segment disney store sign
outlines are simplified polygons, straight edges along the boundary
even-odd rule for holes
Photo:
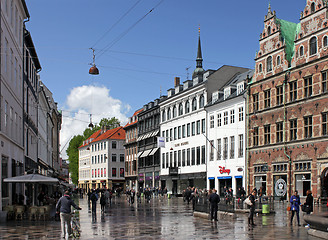
[[[228,173],[227,174],[229,175],[231,171],[230,169],[227,169],[224,167],[219,166],[220,170],[219,169],[220,174]]]

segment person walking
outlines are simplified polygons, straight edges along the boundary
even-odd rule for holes
[[[290,201],[291,211],[292,213],[290,222],[292,226],[294,216],[296,213],[298,224],[298,226],[302,226],[300,225],[299,210],[300,202],[300,198],[298,194],[298,192],[299,191],[295,190],[294,195],[291,196]]]
[[[63,196],[59,199],[56,205],[56,210],[57,214],[60,213],[61,225],[62,235],[64,239],[65,237],[66,229],[67,231],[67,235],[70,237],[72,235],[71,222],[71,206],[78,210],[82,210],[82,208],[81,208],[75,204],[73,200],[70,197],[69,191],[66,191]]]
[[[107,201],[106,202],[106,197],[105,192],[102,192],[101,195],[100,199],[101,211],[103,214],[105,212],[105,208]]]
[[[98,195],[95,189],[93,189],[91,195],[90,194],[90,198],[92,205],[92,213],[96,213],[96,206],[97,206],[96,204],[98,199]]]
[[[132,189],[130,195],[130,203],[133,204],[134,204],[135,198],[135,191],[136,190]]]
[[[219,201],[220,203],[220,198],[215,189],[213,189],[213,190],[209,197],[209,200],[211,208],[211,221],[218,221],[217,217],[218,205]]]
[[[311,214],[312,211],[313,213],[313,198],[311,190],[309,190],[306,192],[307,198],[306,196],[306,200],[304,204],[304,207],[306,214]]]
[[[254,224],[254,220],[255,206],[256,196],[257,194],[257,190],[254,189],[249,197],[250,202],[251,200],[252,205],[250,205],[250,210],[248,218],[248,224],[252,226],[256,226],[256,224]]]

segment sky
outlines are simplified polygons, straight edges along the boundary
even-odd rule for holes
[[[103,118],[117,117],[123,126],[134,112],[146,104],[167,93],[167,89],[174,86],[174,77],[180,77],[182,82],[191,76],[196,64],[198,37],[198,27],[200,31],[204,69],[217,69],[224,65],[230,65],[251,68],[255,66],[254,57],[259,48],[259,37],[264,27],[264,17],[268,11],[269,0],[237,0],[231,1],[213,0],[70,0],[26,0],[31,19],[26,23],[26,27],[31,33],[42,68],[40,76],[45,85],[51,90],[60,110],[62,110],[63,120],[61,134],[61,151],[63,158],[66,158],[65,150],[69,141],[74,135],[81,134],[88,125],[92,114],[92,123],[98,123]],[[271,8],[277,12],[278,18],[297,23],[307,0],[271,0]],[[93,60],[91,48],[95,49],[95,62],[100,72],[97,76],[87,74]]]

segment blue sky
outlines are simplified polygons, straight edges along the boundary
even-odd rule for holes
[[[173,86],[174,77],[179,76],[183,82],[187,74],[186,68],[190,67],[189,76],[196,66],[195,60],[197,51],[198,28],[200,24],[204,69],[218,69],[223,64],[254,68],[254,56],[259,47],[259,36],[263,28],[264,17],[267,13],[269,0],[237,0],[233,1],[211,0],[165,0],[112,47],[105,49],[109,45],[162,0],[75,0],[57,0],[53,1],[37,0],[28,0],[27,4],[31,17],[26,27],[30,31],[43,69],[40,74],[42,80],[53,93],[55,99],[63,111],[64,121],[71,120],[63,129],[63,141],[69,138],[74,132],[67,132],[80,118],[82,126],[86,127],[90,112],[95,122],[104,117],[118,117],[123,122],[139,108],[160,96],[160,89],[164,93]],[[271,0],[272,10],[276,10],[278,18],[298,23],[300,15],[306,4],[306,0]],[[100,71],[100,75],[94,76],[88,74],[92,57],[91,46],[96,49],[96,63]],[[138,2],[137,6],[104,37],[104,35],[122,15]],[[103,111],[105,107],[102,102],[113,106],[107,111]],[[108,50],[103,54],[98,56],[103,49]],[[105,94],[106,102],[101,94]],[[75,129],[75,133],[82,130]]]

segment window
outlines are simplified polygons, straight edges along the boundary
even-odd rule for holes
[[[291,142],[293,140],[297,140],[297,119],[292,119],[294,120],[290,120],[290,138]]]
[[[166,121],[166,115],[165,110],[163,110],[162,115],[162,122]]]
[[[290,101],[292,102],[296,100],[297,100],[297,81],[293,81],[292,83],[291,81],[289,85],[290,89]]]
[[[271,27],[269,25],[267,29],[267,34],[270,35],[271,35]]]
[[[236,111],[232,110],[230,112],[230,122],[231,124],[235,123],[235,112]]]
[[[262,68],[262,64],[259,64],[258,70],[260,74],[261,72],[262,74],[263,69]]]
[[[277,58],[277,65],[278,67],[281,63],[281,57],[279,55]]]
[[[244,83],[241,83],[237,85],[237,95],[238,95],[243,92],[244,88]]]
[[[200,147],[197,147],[196,150],[197,155],[196,158],[197,165],[200,165],[201,160],[201,156]]]
[[[178,129],[178,139],[181,139],[181,126],[179,126]]]
[[[199,135],[201,131],[200,121],[199,119],[196,123],[196,131],[197,135]]]
[[[198,110],[197,109],[197,101],[195,97],[192,101],[192,111]]]
[[[205,164],[206,162],[206,158],[205,145],[203,145],[202,148],[202,153],[201,164]]]
[[[104,155],[104,163],[106,163],[106,162],[107,157],[105,153]],[[124,155],[123,154],[123,156],[124,156]]]
[[[5,114],[4,120],[4,124],[5,128],[7,128],[8,122],[8,103],[9,102],[5,101],[4,110],[4,116]]]
[[[92,164],[94,164],[94,156],[92,156]]]
[[[242,134],[238,136],[239,140],[238,149],[238,156],[239,158],[243,157],[244,153],[243,155],[244,152],[243,149],[243,137],[244,139],[243,134]]]
[[[187,137],[190,137],[190,123],[188,123],[187,126]]]
[[[182,138],[185,138],[186,136],[186,125],[182,125]]]
[[[7,197],[9,197],[9,183],[5,183],[2,181],[3,179],[8,177],[9,175],[8,167],[9,163],[8,164],[9,159],[8,157],[2,156],[1,157],[1,165],[2,179],[0,179],[2,182],[2,198]]]
[[[117,145],[116,141],[112,141],[112,149],[116,149]],[[98,149],[99,149],[99,148],[98,147]]]
[[[253,111],[255,112],[259,110],[259,94],[253,94]]]
[[[187,151],[183,150],[182,151],[182,167],[186,166],[186,161],[185,152]]]
[[[266,90],[265,92],[264,90],[264,106],[265,108],[269,108],[270,106],[270,101],[271,97],[270,92],[271,94],[270,90]]]
[[[177,151],[174,151],[174,167],[177,167]]]
[[[173,118],[176,118],[177,116],[177,109],[175,105],[173,108]]]
[[[277,86],[276,89],[276,95],[277,105],[279,105],[283,104],[283,86]]]
[[[313,55],[317,53],[317,41],[316,37],[312,37],[310,40],[310,55]]]
[[[165,153],[162,153],[162,167],[164,170],[165,166]]]
[[[116,173],[116,168],[112,168],[112,177],[116,177],[117,176]]]
[[[120,178],[124,178],[124,168],[120,168]]]
[[[214,161],[214,142],[212,139],[210,142],[210,161]]]
[[[190,105],[188,100],[185,104],[185,112],[186,114],[190,112]]]
[[[187,151],[187,166],[190,166],[191,164],[191,162],[190,159],[191,161],[190,156],[190,148],[188,148]]]
[[[195,134],[195,127],[196,123],[194,122],[192,122],[192,136],[196,135]]]
[[[273,71],[272,70],[272,58],[270,55],[267,59],[267,72]]]
[[[311,13],[314,13],[315,11],[315,5],[314,1],[311,5]]]
[[[218,119],[218,127],[221,127],[222,124],[221,113],[217,115]]]
[[[322,92],[326,92],[328,91],[327,76],[328,71],[324,71],[326,72],[322,72]]]
[[[206,124],[205,119],[202,119],[202,133],[205,133],[206,129]]]
[[[235,138],[236,137],[232,136],[230,138],[230,159],[233,159],[235,156]]]
[[[183,115],[183,106],[181,102],[179,105],[179,116]]]
[[[171,127],[170,132],[170,141],[174,140],[173,139],[173,129]]]
[[[266,125],[265,127],[264,125],[264,144],[270,144],[270,125]]]
[[[217,160],[221,160],[221,150],[222,146],[221,139],[217,139]]]
[[[177,127],[175,127],[174,130],[174,140],[178,139],[177,138]]]
[[[240,107],[239,110],[239,120],[240,122],[244,120],[244,111],[243,107]]]
[[[223,154],[223,158],[224,160],[228,158],[228,138],[224,138],[224,145]]]
[[[169,107],[167,110],[167,120],[170,120],[171,118],[171,111]]]
[[[312,116],[306,116],[308,117],[304,117],[304,137],[307,138],[311,138],[312,136]]]
[[[253,139],[253,146],[258,146],[259,144],[259,131],[258,127],[256,127],[254,128]]]
[[[116,162],[116,154],[112,154],[112,162]]]
[[[326,47],[328,46],[328,38],[326,35],[323,39],[323,46]]]
[[[120,162],[124,162],[124,157],[125,159],[124,155],[125,154],[120,154]]]
[[[214,116],[212,116],[214,115],[210,116],[210,128],[214,128]]]
[[[195,165],[195,156],[196,158],[195,153],[195,148],[192,148],[191,153],[192,154],[191,159],[191,165]]]
[[[181,167],[181,150],[179,150],[178,153],[178,167]]]
[[[327,129],[328,124],[327,117],[328,113],[322,113],[322,135],[327,135],[328,133],[328,127]]]
[[[280,122],[276,124],[276,142],[278,143],[283,142],[283,122]]]
[[[312,96],[312,76],[310,77],[304,78],[304,96],[305,98],[308,97]]]
[[[228,112],[226,112],[228,111],[224,112],[224,125],[227,125],[228,123]]]
[[[166,154],[166,168],[170,167],[169,166],[169,156],[167,152]]]
[[[302,45],[299,50],[299,54],[301,58],[304,54],[304,48]]]
[[[205,96],[201,95],[199,101],[199,108],[203,108],[204,106],[204,97]]]
[[[103,163],[103,155],[99,156],[101,157],[101,163]]]

